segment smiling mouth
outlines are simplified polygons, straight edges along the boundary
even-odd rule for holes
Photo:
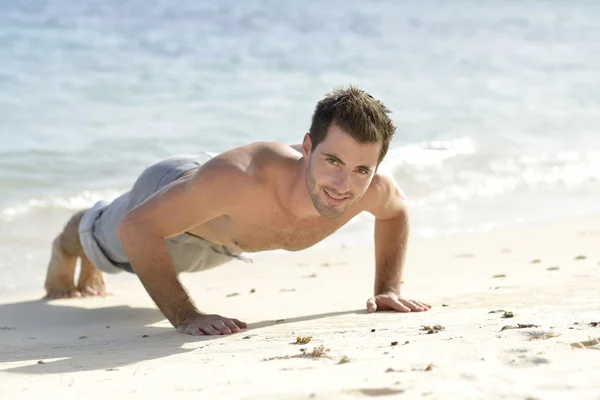
[[[325,189],[323,189],[323,190],[327,196],[328,197],[334,201],[339,202],[346,200],[350,198],[351,197],[347,195],[343,196],[332,195],[330,192]]]

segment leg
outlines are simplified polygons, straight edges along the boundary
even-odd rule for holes
[[[80,264],[81,268],[77,288],[83,296],[101,296],[106,294],[105,289],[105,284],[103,278],[102,272],[95,268],[94,266],[85,254],[81,251],[80,258]]]
[[[79,239],[78,228],[80,220],[86,210],[82,210],[74,215],[68,222],[61,233],[53,241],[51,258],[48,267],[45,285],[47,293],[46,298],[50,298],[79,297],[83,295],[102,294],[104,291],[104,284],[101,273],[95,269],[84,253]],[[78,287],[76,288],[74,284],[75,269],[77,261],[80,256],[82,260],[81,271]]]
[[[80,297],[81,293],[74,287],[74,277],[77,258],[77,253],[73,248],[74,237],[73,228],[80,219],[80,213],[76,213],[69,221],[63,230],[53,241],[50,261],[48,266],[45,284],[45,288],[47,292],[46,297],[48,299],[71,297]]]

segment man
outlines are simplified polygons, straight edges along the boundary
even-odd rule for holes
[[[178,273],[197,271],[218,266],[234,258],[243,259],[242,253],[281,249],[296,251],[310,247],[336,231],[359,213],[366,211],[375,216],[375,239],[376,273],[373,297],[367,301],[367,310],[426,311],[431,307],[419,301],[412,301],[399,296],[409,228],[405,196],[391,178],[377,173],[378,166],[385,156],[396,128],[388,116],[389,111],[382,103],[363,91],[353,87],[335,90],[317,103],[310,128],[301,145],[289,146],[277,143],[255,143],[230,150],[214,157],[204,155],[169,158],[147,168],[137,180],[131,190],[110,203],[102,202],[73,216],[54,243],[45,286],[49,298],[104,294],[102,272],[113,273],[124,271],[135,273],[159,309],[178,331],[194,335],[230,334],[248,326],[243,321],[218,315],[200,314],[178,279]],[[77,258],[81,258],[81,272],[77,287],[72,283]]]

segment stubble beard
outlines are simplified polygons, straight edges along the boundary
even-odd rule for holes
[[[352,198],[348,202],[348,203],[343,209],[339,210],[323,201],[320,196],[323,190],[316,182],[312,174],[311,170],[310,163],[306,170],[305,179],[306,185],[313,204],[315,208],[320,215],[326,218],[331,219],[335,219],[341,217],[346,211],[350,207]]]

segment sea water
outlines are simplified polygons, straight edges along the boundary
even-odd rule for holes
[[[413,236],[431,236],[484,231],[493,227],[600,211],[600,3],[593,1],[386,1],[312,0],[300,2],[256,0],[252,1],[162,0],[126,1],[0,0],[0,293],[42,288],[51,242],[72,213],[101,199],[111,199],[127,189],[145,166],[169,155],[199,151],[219,152],[257,140],[300,144],[317,101],[334,86],[354,84],[385,102],[398,129],[382,169],[392,174],[410,200]],[[372,242],[373,218],[364,213],[319,246]]]

